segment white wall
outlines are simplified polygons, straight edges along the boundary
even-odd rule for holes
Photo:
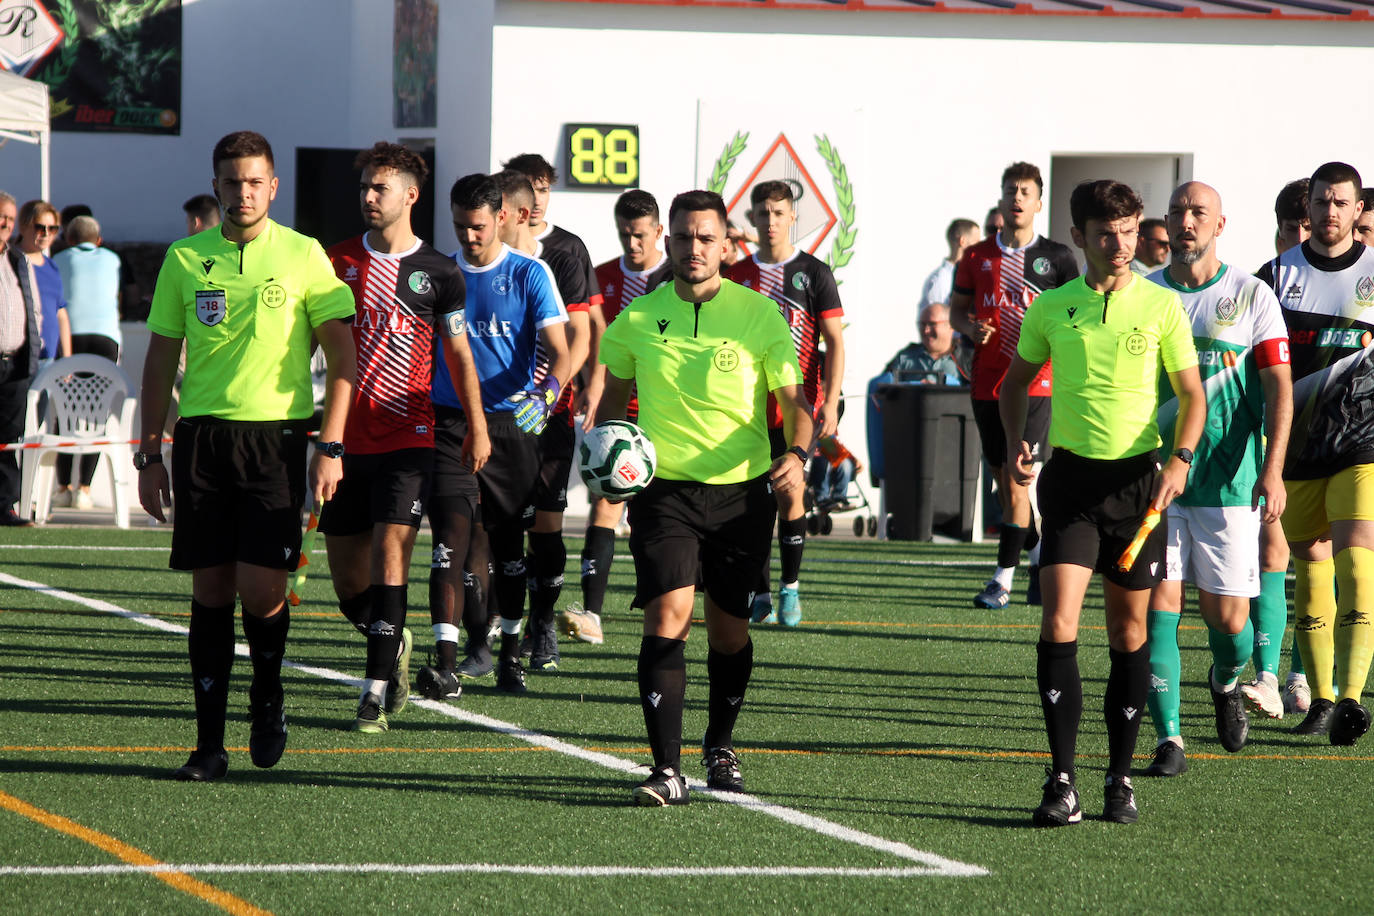
[[[192,195],[210,191],[211,151],[219,137],[236,129],[257,129],[273,144],[281,186],[272,216],[287,225],[294,221],[296,146],[361,148],[381,139],[435,136],[439,170],[435,183],[443,198],[457,175],[487,167],[491,30],[496,0],[440,0],[439,129],[394,129],[392,83],[393,3],[389,0],[189,0],[183,6],[182,130],[179,136],[54,132],[51,195],[57,207],[82,201],[92,206],[111,241],[170,241],[185,233],[181,204]],[[0,148],[0,185],[22,201],[38,195],[37,156],[20,143]],[[446,211],[435,223],[448,226]]]
[[[1283,184],[1329,159],[1346,159],[1374,176],[1374,122],[1362,116],[1353,85],[1370,52],[1351,43],[1361,36],[1336,24],[1092,18],[665,8],[510,0],[500,3],[494,50],[497,62],[536,61],[524,70],[501,65],[493,90],[492,159],[531,149],[553,154],[564,122],[601,120],[641,125],[641,185],[664,200],[694,182],[697,100],[735,99],[745,127],[752,106],[813,104],[819,112],[862,104],[868,139],[864,173],[852,172],[860,233],[845,287],[850,361],[845,390],[854,395],[912,335],[918,284],[943,254],[943,229],[957,215],[980,221],[997,196],[1000,171],[1018,158],[1040,164],[1048,180],[1051,155],[1067,153],[1192,153],[1194,176],[1219,188],[1230,220],[1219,250],[1223,258],[1251,270],[1272,254],[1273,198]],[[617,252],[611,217],[614,194],[558,191],[550,218],[582,235],[597,261]],[[1301,77],[1308,72],[1349,75],[1349,90],[1312,92]],[[847,420],[848,439],[861,440],[861,423]],[[1141,75],[1149,76],[1150,102],[1141,102]],[[1048,195],[1040,230],[1049,226]]]

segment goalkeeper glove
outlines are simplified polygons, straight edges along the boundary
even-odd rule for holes
[[[544,430],[549,416],[553,411],[559,397],[560,387],[556,378],[548,374],[544,380],[531,389],[516,393],[510,399],[517,404],[514,414],[516,425],[520,430],[538,435]]]

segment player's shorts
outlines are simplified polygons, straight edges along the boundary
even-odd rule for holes
[[[1301,542],[1326,535],[1332,521],[1374,520],[1374,464],[1359,464],[1344,469],[1329,477],[1306,480],[1285,480],[1287,502],[1281,521],[1286,539],[1291,542]]]
[[[302,537],[301,513],[306,497],[307,421],[243,422],[207,417],[182,418],[174,426],[171,477],[176,509],[170,567],[181,570],[201,569],[240,561],[273,569],[294,570],[298,565]]]
[[[492,450],[491,458],[478,474],[482,517],[485,528],[492,529],[517,525],[527,529],[534,524],[535,494],[541,463],[538,436],[519,430],[510,412],[486,413],[486,418]]]
[[[319,531],[326,535],[353,535],[371,531],[376,524],[394,524],[419,528],[428,497],[434,462],[434,449],[420,447],[373,454],[345,454],[343,458],[343,476],[333,498],[325,504],[319,519]]]
[[[1007,463],[1007,446],[997,400],[972,399],[972,404],[974,420],[978,430],[984,457],[990,467],[999,468]],[[1031,445],[1035,462],[1045,460],[1048,452],[1048,436],[1051,414],[1050,397],[1028,397],[1028,409],[1024,437]]]
[[[1040,567],[1066,563],[1094,569],[1108,580],[1128,590],[1144,590],[1158,584],[1165,570],[1166,525],[1158,525],[1147,539],[1130,573],[1117,572],[1116,561],[1134,538],[1150,504],[1157,464],[1154,451],[1116,460],[1089,459],[1058,448],[1046,463],[1038,482],[1038,501],[1042,518]]]
[[[1213,595],[1251,598],[1259,595],[1259,540],[1262,513],[1247,506],[1207,507],[1183,506],[1173,502],[1165,513],[1167,521],[1165,578],[1171,581],[1186,581]]]
[[[575,445],[575,434],[572,415],[567,411],[559,411],[550,416],[544,430],[538,437],[541,461],[535,494],[535,508],[539,511],[560,513],[567,509],[567,487],[571,472]]]
[[[699,568],[705,592],[725,613],[747,620],[760,570],[769,556],[776,505],[765,474],[751,480],[733,484],[707,484],[658,478],[629,502],[630,546],[636,567],[636,607],[643,607],[652,600],[678,588],[697,586]]]
[[[479,487],[477,478],[463,462],[462,446],[468,430],[466,416],[460,409],[435,404],[435,449],[428,508],[431,514],[431,522],[436,515],[445,516],[455,514],[475,520],[478,512]]]

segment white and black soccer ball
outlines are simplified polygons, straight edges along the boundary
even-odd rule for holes
[[[591,494],[596,497],[625,500],[641,492],[653,478],[657,465],[656,451],[653,444],[640,428],[634,424],[623,420],[612,420],[597,425],[584,436],[579,451],[579,473]]]

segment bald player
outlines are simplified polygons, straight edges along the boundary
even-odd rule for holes
[[[1209,679],[1219,741],[1228,752],[1239,751],[1248,737],[1248,722],[1238,679],[1252,653],[1255,640],[1249,602],[1260,593],[1260,526],[1279,519],[1287,498],[1281,472],[1292,418],[1292,389],[1287,332],[1277,298],[1262,280],[1220,261],[1215,246],[1227,223],[1217,191],[1202,182],[1187,182],[1172,194],[1166,221],[1172,257],[1169,266],[1147,275],[1149,280],[1177,293],[1190,320],[1207,402],[1207,420],[1191,464],[1187,489],[1168,506],[1165,577],[1152,591],[1147,620],[1151,683],[1148,701],[1159,743],[1146,776],[1175,776],[1187,769],[1179,725],[1181,662],[1177,639],[1184,581],[1196,586],[1198,607],[1207,626],[1212,659]],[[1161,387],[1159,422],[1162,437],[1171,440],[1178,403],[1165,379]],[[1287,611],[1281,607],[1278,621],[1261,622],[1281,638]]]

